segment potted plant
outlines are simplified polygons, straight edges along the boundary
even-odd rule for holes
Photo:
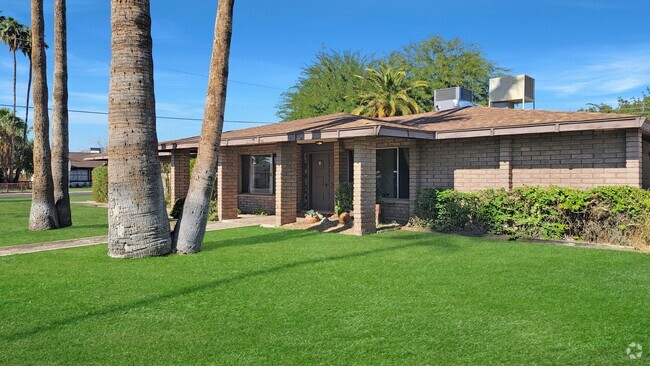
[[[321,215],[317,212],[312,209],[312,210],[307,211],[305,215],[305,223],[312,224],[319,222],[321,219]]]

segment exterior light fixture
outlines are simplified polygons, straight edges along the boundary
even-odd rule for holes
[[[322,145],[323,143],[323,141],[316,141],[315,144],[318,145]]]

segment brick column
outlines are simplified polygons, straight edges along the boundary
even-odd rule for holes
[[[189,189],[190,175],[190,150],[176,150],[172,150],[170,161],[170,184],[171,204],[173,205],[176,200],[181,198],[185,198]]]
[[[221,148],[219,156],[217,172],[217,207],[219,220],[224,220],[237,218],[238,200],[239,164],[237,150],[233,148]]]
[[[375,212],[376,194],[376,140],[373,138],[356,138],[354,142],[354,191],[353,195],[354,215],[354,225],[353,230],[356,235],[361,235],[376,232]]]
[[[340,140],[338,140],[333,142],[333,173],[332,171],[333,177],[333,189],[335,193],[341,183],[340,177],[342,166],[341,154],[342,148]]]
[[[419,166],[420,162],[420,150],[421,142],[412,138],[409,142],[409,216],[412,215],[415,208],[415,203],[417,195],[419,188],[420,176],[419,178],[420,170]]]
[[[512,138],[500,137],[500,156],[499,160],[500,164],[499,180],[496,185],[499,188],[512,189],[513,185],[512,174]]]
[[[285,142],[283,143],[278,143],[277,147],[275,163],[276,217],[276,226],[281,226],[287,224],[296,222],[297,215],[298,171],[296,154],[299,148],[295,142]]]
[[[625,180],[627,185],[637,187],[641,187],[642,183],[642,133],[640,129],[628,129],[626,132],[626,167]]]

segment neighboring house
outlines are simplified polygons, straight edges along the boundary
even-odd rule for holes
[[[650,124],[639,116],[576,112],[559,112],[480,107],[475,106],[401,117],[374,119],[345,114],[336,114],[227,132],[222,135],[220,160],[217,175],[217,202],[219,218],[223,220],[236,218],[239,210],[252,213],[262,210],[275,215],[278,225],[295,222],[299,211],[311,209],[323,212],[333,211],[335,189],[343,182],[354,182],[354,232],[360,234],[374,232],[376,191],[382,196],[382,209],[387,220],[406,221],[413,210],[417,191],[427,187],[450,188],[467,191],[491,188],[510,188],[526,185],[553,185],[584,188],[602,185],[626,185],[650,188]],[[172,199],[185,197],[189,184],[189,159],[196,154],[199,137],[161,142],[159,148],[171,165],[170,180]]]
[[[84,152],[69,152],[69,183],[70,187],[88,187],[92,186],[92,169],[98,166],[104,165],[105,161],[101,161],[85,160],[99,155],[98,152],[92,152],[88,153]]]

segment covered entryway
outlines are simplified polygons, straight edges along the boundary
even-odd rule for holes
[[[310,208],[317,211],[332,212],[334,208],[334,200],[332,158],[333,152],[314,152],[309,154],[309,165],[310,169],[309,173],[310,197]]]

